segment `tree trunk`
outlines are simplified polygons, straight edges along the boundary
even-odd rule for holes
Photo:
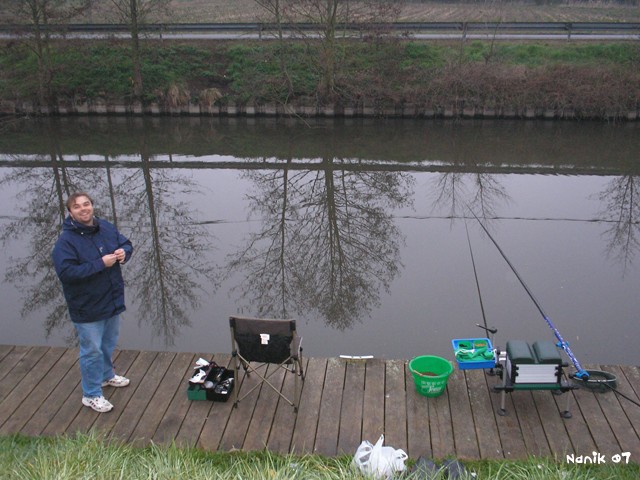
[[[323,75],[321,87],[321,92],[328,98],[333,94],[335,83],[336,57],[335,46],[336,26],[338,3],[334,0],[327,0],[326,13],[326,20],[323,45],[322,50]]]
[[[137,0],[130,0],[130,29],[132,44],[131,46],[132,50],[133,76],[133,90],[135,98],[141,98],[143,91],[143,80],[141,66],[140,55],[138,7]]]
[[[46,29],[48,24],[45,6],[38,1],[34,1],[30,6],[31,20],[34,26],[34,41],[35,45],[34,47],[38,64],[38,105],[48,105],[50,100],[50,76],[49,47],[49,35]]]

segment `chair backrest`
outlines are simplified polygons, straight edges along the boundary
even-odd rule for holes
[[[248,361],[267,363],[282,363],[288,361],[295,352],[292,351],[293,341],[296,336],[296,321],[288,319],[262,319],[249,317],[231,316],[229,320],[232,337],[236,344],[240,355]]]

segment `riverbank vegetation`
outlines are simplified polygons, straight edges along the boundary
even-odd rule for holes
[[[19,436],[0,437],[0,478],[28,480],[64,479],[69,480],[90,478],[163,479],[187,478],[191,480],[210,479],[268,479],[272,480],[297,479],[338,480],[363,478],[351,465],[351,456],[330,458],[317,455],[279,455],[267,452],[207,452],[196,449],[154,445],[143,448],[111,441],[107,442],[94,435],[78,435],[73,437],[30,438]],[[520,461],[504,461],[490,460],[463,462],[469,478],[492,480],[560,480],[636,479],[640,474],[640,466],[635,463],[620,462],[615,464],[610,461],[606,464],[580,463],[570,464],[560,460],[534,458]],[[404,479],[424,478],[424,475],[404,475]],[[443,473],[434,478],[446,478]]]
[[[177,106],[190,103],[208,104],[301,103],[316,105],[330,103],[350,105],[366,102],[379,106],[412,104],[424,109],[445,107],[487,109],[515,109],[536,108],[570,111],[577,117],[625,116],[627,112],[637,111],[640,100],[640,47],[634,43],[568,43],[464,42],[444,43],[391,39],[345,40],[335,47],[335,66],[327,83],[322,44],[309,42],[174,42],[146,41],[140,48],[141,69],[144,85],[141,101]],[[51,44],[44,90],[37,56],[28,45],[18,42],[5,43],[0,53],[0,98],[6,102],[54,103],[66,98],[72,101],[134,99],[131,47],[128,42],[112,40],[100,42],[60,42]]]
[[[236,112],[250,105],[280,105],[280,111],[296,111],[300,105],[318,111],[326,106],[362,111],[364,106],[375,115],[387,115],[394,111],[417,115],[474,112],[490,115],[521,116],[528,112],[550,112],[554,116],[577,118],[637,118],[640,98],[640,44],[634,41],[609,43],[562,41],[499,41],[494,31],[481,40],[423,41],[386,32],[384,24],[401,21],[478,21],[478,11],[483,19],[498,23],[517,19],[510,16],[511,3],[490,3],[478,8],[476,3],[436,3],[438,15],[428,13],[433,3],[404,0],[361,0],[352,2],[317,0],[242,0],[237,3],[237,21],[250,21],[241,15],[252,11],[253,21],[268,21],[274,27],[259,40],[227,41],[181,41],[144,38],[141,24],[162,21],[186,21],[185,4],[202,13],[201,21],[222,21],[207,7],[193,0],[182,2],[166,0],[113,0],[99,3],[82,0],[50,4],[50,8],[30,9],[27,0],[11,11],[13,19],[32,26],[3,43],[0,52],[0,95],[5,113],[25,110],[63,113],[59,103],[82,104],[88,102],[127,105],[159,105],[158,113],[193,105],[198,113],[216,106],[232,105]],[[130,39],[64,40],[50,35],[46,26],[55,23],[60,26],[79,21],[116,21],[128,26]],[[615,3],[589,3],[588,10],[580,3],[559,0],[539,11],[545,21],[566,21],[590,11],[592,21],[610,20],[607,13],[636,12],[638,6]],[[294,30],[294,39],[288,37],[282,27],[302,20],[317,25],[316,31]],[[346,23],[358,25],[358,34],[339,28]],[[534,2],[521,1],[516,4],[533,8]],[[219,17],[230,18],[220,4]]]

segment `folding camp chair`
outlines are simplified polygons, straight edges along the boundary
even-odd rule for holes
[[[266,384],[293,407],[297,413],[301,386],[300,380],[304,381],[301,342],[302,338],[296,333],[296,320],[272,319],[263,319],[247,317],[231,316],[229,320],[231,333],[232,347],[232,366],[237,383],[237,387],[234,391],[234,406],[262,384]],[[268,379],[282,368],[295,374],[295,390],[293,400],[288,398]],[[258,383],[240,396],[239,390],[244,382],[239,382],[240,365],[245,369],[245,376],[255,373],[260,379]],[[274,364],[278,367],[267,372],[269,364]]]

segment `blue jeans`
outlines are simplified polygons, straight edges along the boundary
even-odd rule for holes
[[[112,355],[117,343],[119,334],[120,317],[117,315],[108,319],[89,323],[73,323],[78,335],[80,348],[79,361],[81,371],[83,395],[87,397],[98,397],[102,395],[102,382],[113,378],[115,374],[112,361]]]

